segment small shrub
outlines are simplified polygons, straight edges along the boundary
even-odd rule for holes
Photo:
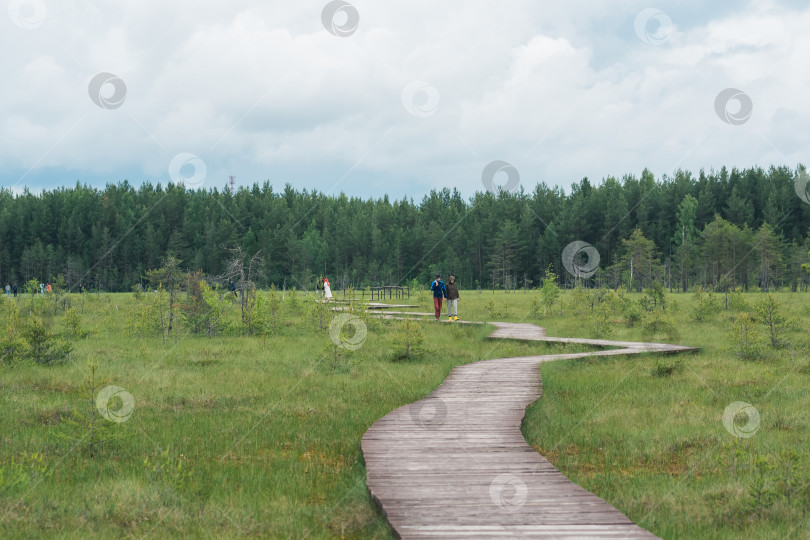
[[[394,349],[395,353],[394,360],[408,360],[414,357],[421,355],[423,351],[424,334],[420,323],[411,319],[406,319],[398,329],[394,336]]]
[[[665,358],[658,358],[655,365],[652,370],[652,376],[663,378],[669,377],[682,370],[683,366],[683,360],[680,358],[671,359]]]
[[[10,302],[7,311],[7,319],[5,331],[0,337],[0,361],[8,365],[15,365],[23,361],[28,355],[28,345],[22,334],[22,328],[19,319],[18,307],[16,302]]]
[[[537,295],[534,295],[532,301],[529,314],[532,319],[541,319],[542,315],[540,303]]]
[[[745,312],[750,311],[750,307],[747,301],[745,300],[742,287],[737,287],[731,291],[729,297],[729,307],[730,311],[739,313],[740,312]]]
[[[281,310],[282,300],[278,295],[274,284],[273,283],[267,296],[266,312],[269,316],[270,325],[272,333],[278,332],[280,311]]]
[[[90,333],[82,329],[82,316],[78,311],[72,308],[65,308],[63,323],[64,325],[64,334],[67,339],[78,339],[86,337]]]
[[[543,279],[540,293],[542,298],[543,310],[543,316],[547,315],[553,308],[554,304],[559,301],[561,292],[557,284],[557,276],[550,267],[546,270],[546,275]]]
[[[763,355],[761,347],[761,337],[756,333],[755,322],[750,313],[744,312],[735,316],[730,333],[731,350],[737,357],[747,360],[754,360],[761,359]]]
[[[186,300],[182,307],[181,318],[184,325],[192,334],[213,336],[223,328],[223,314],[225,310],[225,301],[217,291],[212,289],[202,277],[200,271],[189,275],[186,290]]]
[[[494,299],[490,298],[485,308],[490,319],[493,319],[497,317],[497,311],[495,305]]]
[[[643,320],[643,324],[642,329],[644,342],[670,342],[679,340],[679,333],[672,317],[660,311],[656,310],[646,314]]]
[[[751,510],[755,513],[759,513],[775,501],[776,493],[772,478],[773,463],[769,456],[756,456],[754,460],[754,477],[749,488],[749,494],[750,498],[749,503]]]
[[[273,285],[268,293],[259,293],[257,296],[253,323],[256,333],[260,335],[276,335],[279,331],[279,315],[282,305],[282,301]]]
[[[139,283],[135,283],[131,288],[131,289],[134,294],[134,298],[139,301],[143,298],[143,286]]]
[[[568,304],[571,312],[576,316],[581,317],[585,315],[588,311],[590,304],[587,291],[580,284],[571,291]]]
[[[289,310],[291,314],[296,314],[300,311],[301,304],[296,291],[296,287],[293,287],[290,292],[289,296],[287,300],[287,305]]]
[[[51,476],[53,472],[44,461],[43,454],[39,453],[26,454],[19,459],[11,458],[8,462],[0,464],[0,494],[8,494],[26,489],[40,479]]]
[[[331,314],[329,305],[317,298],[308,304],[307,319],[311,328],[317,333],[328,329],[331,318]]]
[[[183,455],[174,452],[167,448],[151,458],[147,456],[143,463],[146,476],[149,481],[156,484],[166,486],[178,491],[184,488],[191,475],[185,465],[185,460]]]
[[[798,474],[801,470],[799,453],[792,448],[784,448],[780,453],[775,464],[775,468],[777,476],[777,485],[780,490],[780,494],[785,498],[786,502],[790,505],[802,483]]]
[[[694,302],[691,314],[691,319],[696,322],[703,322],[707,320],[720,309],[712,291],[706,292],[701,285],[695,288],[694,298]]]
[[[94,457],[100,448],[108,443],[129,436],[122,425],[103,418],[96,405],[96,395],[106,384],[105,380],[97,377],[98,363],[94,361],[89,361],[87,378],[83,381],[82,390],[82,404],[87,413],[78,408],[74,409],[71,416],[62,419],[62,423],[75,429],[73,433],[62,431],[56,434],[57,438],[69,441],[72,445],[83,445],[88,452],[90,457]]]
[[[786,315],[784,305],[775,298],[771,293],[767,293],[758,300],[754,307],[757,322],[766,326],[771,348],[779,348],[785,344],[783,337],[784,332],[795,327],[797,323],[796,318]]]
[[[613,291],[602,289],[595,289],[591,295],[592,309],[589,317],[594,325],[591,330],[590,336],[595,339],[602,339],[607,338],[613,335],[613,328],[610,322],[610,318],[618,304],[618,299]]]
[[[32,278],[23,285],[23,293],[27,293],[32,295],[32,297],[37,294],[41,291],[39,284],[39,280],[35,278]]]
[[[504,306],[503,309],[498,308],[495,303],[494,298],[490,298],[485,308],[487,312],[488,316],[491,320],[508,317],[509,313],[508,311],[508,307]]]
[[[640,324],[643,319],[643,315],[641,310],[638,306],[631,302],[623,311],[623,315],[625,319],[627,326],[632,328]]]
[[[66,358],[73,349],[71,344],[63,340],[58,340],[48,328],[41,318],[36,315],[32,314],[23,329],[22,336],[28,346],[28,353],[30,358],[35,362],[39,364],[50,364]]]
[[[126,331],[127,335],[136,337],[136,341],[145,336],[161,336],[165,338],[166,323],[168,318],[164,306],[164,298],[165,294],[162,290],[156,293],[152,293],[145,295],[144,301],[134,305],[129,312],[127,319]]]
[[[645,289],[643,296],[639,301],[639,305],[646,311],[652,311],[656,309],[666,310],[666,294],[663,285],[659,282],[653,281],[650,288]]]

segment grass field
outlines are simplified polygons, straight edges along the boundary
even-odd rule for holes
[[[490,358],[559,352],[549,344],[486,340],[489,327],[422,322],[423,350],[416,358],[401,359],[403,322],[368,319],[368,335],[360,348],[336,358],[329,332],[313,325],[307,296],[299,293],[293,303],[288,292],[275,330],[271,335],[239,336],[237,305],[225,312],[232,328],[212,337],[190,335],[182,329],[168,339],[131,331],[129,317],[143,301],[128,294],[69,296],[89,336],[74,340],[70,358],[54,365],[0,364],[0,529],[2,537],[204,537],[389,538],[393,534],[368,495],[359,441],[368,426],[395,408],[425,396],[457,365]],[[805,509],[810,505],[808,390],[807,332],[810,320],[806,294],[776,294],[799,323],[784,335],[793,345],[773,351],[763,342],[758,360],[740,360],[730,348],[732,321],[721,296],[718,308],[699,323],[691,322],[693,294],[669,295],[667,311],[674,341],[703,348],[699,354],[668,357],[657,355],[552,362],[542,366],[543,397],[528,409],[523,431],[527,439],[575,482],[603,497],[645,528],[666,538],[806,538],[810,533]],[[597,313],[580,294],[569,292],[542,319],[531,318],[534,291],[515,293],[462,291],[461,319],[535,322],[548,328],[549,335],[588,337],[597,330],[619,340],[649,337],[640,323],[630,328],[620,308]],[[88,375],[88,360],[98,361],[97,375],[134,396],[133,415],[119,424],[98,418],[103,443],[90,446],[88,426],[70,424],[74,408],[91,417],[95,408],[82,384]],[[761,414],[760,425],[751,438],[735,437],[723,427],[723,409],[736,400],[752,404]],[[66,326],[62,312],[47,315],[46,299],[19,298],[20,318],[38,310],[56,334]],[[425,293],[412,297],[422,311],[430,311]],[[763,295],[750,293],[744,297],[751,305]],[[626,299],[636,303],[642,295],[628,295]]]

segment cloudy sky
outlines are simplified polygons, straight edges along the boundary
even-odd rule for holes
[[[111,2],[36,0],[5,0],[8,10],[0,15],[2,132],[0,186],[16,191],[86,183],[97,186],[126,179],[135,184],[182,179],[189,187],[222,188],[233,173],[239,186],[269,180],[272,185],[360,196],[420,197],[433,188],[456,187],[467,197],[486,187],[481,171],[498,169],[489,185],[520,186],[530,192],[539,181],[565,188],[585,176],[596,182],[607,176],[637,175],[647,166],[657,177],[681,169],[808,164],[810,115],[810,8],[800,1],[696,1],[570,0],[565,2],[495,1],[486,0],[385,2],[366,0],[281,2],[261,0],[118,0]],[[512,166],[486,167],[496,159]]]

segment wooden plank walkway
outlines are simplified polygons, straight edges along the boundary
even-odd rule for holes
[[[493,323],[497,328],[489,337],[579,343],[620,348],[591,352],[494,359],[456,367],[442,384],[426,398],[395,410],[373,424],[363,437],[361,445],[366,465],[368,490],[384,511],[391,526],[401,538],[656,538],[597,496],[571,482],[523,439],[520,427],[526,406],[540,397],[539,364],[549,360],[607,355],[632,354],[648,351],[676,352],[696,349],[672,345],[546,337],[544,329],[532,324]]]

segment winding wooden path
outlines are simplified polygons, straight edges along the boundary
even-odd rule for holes
[[[402,538],[656,538],[600,498],[571,482],[523,439],[520,429],[525,407],[539,398],[539,363],[549,360],[609,355],[623,355],[649,351],[668,352],[692,351],[696,349],[674,345],[547,337],[543,328],[531,324],[491,323],[497,328],[489,337],[576,343],[619,348],[603,351],[494,359],[456,367],[442,384],[426,398],[395,410],[373,424],[363,437],[361,444],[367,471],[367,485],[372,496],[380,505],[393,529]]]

